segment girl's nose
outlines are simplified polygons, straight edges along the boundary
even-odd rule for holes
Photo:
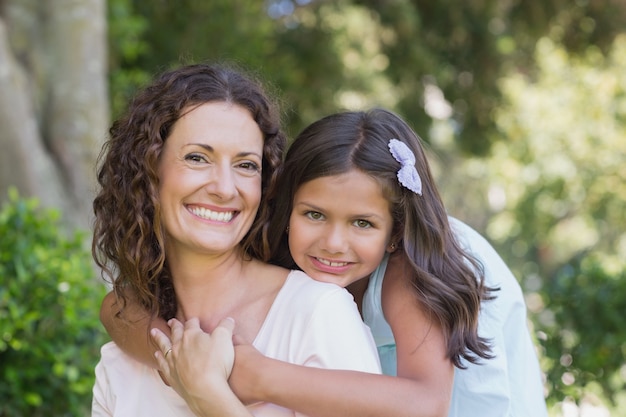
[[[328,229],[324,241],[324,247],[323,249],[330,253],[343,253],[347,252],[348,248],[348,240],[344,228],[336,225],[332,225]]]

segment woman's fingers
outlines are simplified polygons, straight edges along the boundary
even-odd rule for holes
[[[156,328],[152,328],[150,333],[152,338],[158,347],[159,351],[154,353],[161,353],[161,356],[164,356],[167,351],[172,347],[172,343],[169,337],[160,330]]]
[[[164,381],[167,380],[167,376],[169,375],[169,366],[165,357],[171,355],[172,344],[168,336],[166,335],[160,330],[156,328],[152,328],[150,334],[154,341],[158,347],[158,350],[154,353],[158,365],[163,377]]]
[[[222,319],[213,333],[214,337],[216,332],[223,333],[224,333],[224,336],[228,336],[228,337],[232,338],[233,331],[235,327],[235,322],[233,318],[227,317],[223,319]]]
[[[180,321],[174,318],[173,318],[168,321],[168,324],[171,330],[171,338],[172,344],[175,344],[182,339],[182,338],[186,325],[184,327],[183,325]],[[194,320],[193,318],[189,321]]]

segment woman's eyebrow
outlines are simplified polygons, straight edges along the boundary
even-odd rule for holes
[[[214,153],[215,151],[213,147],[207,144],[203,143],[190,143],[185,145],[185,147],[192,146],[197,146],[202,148],[208,151],[209,152]],[[240,152],[235,155],[238,157],[246,157],[252,155],[262,159],[262,156],[256,152],[251,151],[249,152]]]

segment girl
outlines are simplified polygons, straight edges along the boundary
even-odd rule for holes
[[[374,333],[385,372],[399,377],[395,378],[298,367],[262,357],[247,345],[237,346],[236,364],[229,381],[240,398],[250,401],[262,399],[299,410],[310,415],[421,415],[542,416],[546,414],[537,359],[527,328],[524,302],[518,283],[488,243],[460,221],[448,218],[435,186],[418,137],[401,118],[383,109],[366,112],[346,112],[327,117],[304,129],[288,151],[283,171],[268,207],[273,219],[264,231],[265,248],[275,263],[290,267],[299,266],[313,278],[346,286],[353,294],[365,320]],[[173,323],[176,338],[180,338],[181,324]],[[489,288],[501,288],[492,301]],[[454,372],[454,390],[450,402],[450,383]],[[157,335],[158,343],[166,343],[162,335]],[[190,371],[182,367],[177,370],[183,375]]]

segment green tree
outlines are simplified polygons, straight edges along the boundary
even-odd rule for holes
[[[389,66],[385,72],[393,84],[399,87],[400,99],[397,109],[425,132],[437,117],[425,107],[429,88],[438,87],[450,104],[455,125],[455,141],[461,149],[471,154],[486,154],[497,135],[492,134],[495,127],[491,113],[500,105],[502,97],[495,81],[515,69],[529,74],[534,71],[534,52],[537,39],[547,36],[564,45],[568,51],[576,53],[585,51],[588,45],[594,45],[605,52],[615,36],[623,31],[623,25],[626,20],[626,3],[609,0],[601,0],[590,2],[573,2],[565,0],[553,0],[538,2],[504,2],[496,0],[473,0],[463,1],[447,0],[432,2],[413,0],[401,0],[390,2],[381,2],[377,0],[356,0],[351,3],[362,5],[376,15],[384,29],[384,53],[389,57]]]
[[[583,397],[590,381],[599,384],[610,399],[626,387],[620,368],[626,363],[626,326],[621,318],[626,304],[626,209],[626,90],[626,36],[619,36],[606,57],[596,47],[590,46],[583,55],[572,56],[562,47],[547,39],[540,40],[536,58],[539,70],[535,80],[523,74],[512,74],[500,83],[507,104],[496,112],[496,125],[507,140],[497,142],[488,161],[487,177],[491,194],[502,196],[492,202],[493,215],[488,224],[489,236],[500,244],[528,289],[540,291],[528,300],[535,313],[546,355],[545,369],[550,376],[549,383],[554,400],[569,396],[578,399]]]

